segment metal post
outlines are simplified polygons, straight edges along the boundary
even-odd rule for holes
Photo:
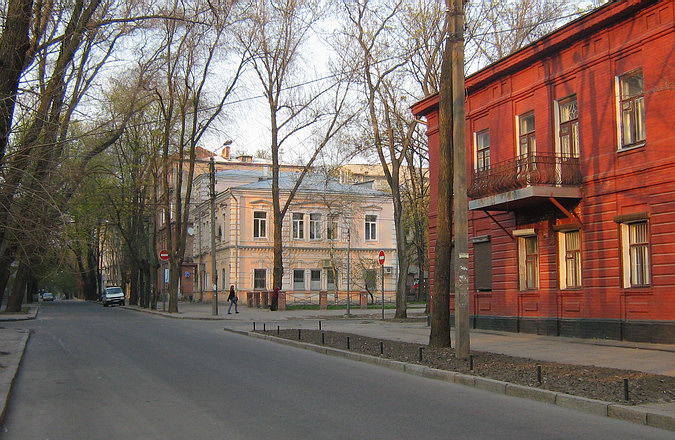
[[[212,313],[212,315],[217,316],[218,314],[218,292],[217,288],[218,278],[216,262],[215,218],[215,200],[216,196],[215,191],[215,164],[214,159],[212,156],[209,163],[210,175],[210,193],[211,241],[212,272],[213,282]]]
[[[385,303],[384,274],[384,266],[385,265],[381,264],[381,287],[382,295],[381,293],[382,299],[382,310],[381,312],[382,316],[382,320],[385,320]]]
[[[455,275],[455,314],[456,354],[458,358],[465,359],[469,356],[470,348],[469,324],[468,277],[468,214],[466,153],[465,132],[465,111],[464,107],[465,97],[464,62],[464,0],[453,0],[453,17],[454,27],[450,36],[452,43],[452,74],[453,118],[453,187],[454,191],[453,204],[453,220],[455,231],[454,235],[455,243],[454,249]]]

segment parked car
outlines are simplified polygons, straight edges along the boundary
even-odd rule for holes
[[[125,298],[124,291],[119,287],[113,286],[111,287],[106,287],[101,299],[104,307],[108,307],[109,305],[114,304],[125,305]]]
[[[42,295],[42,300],[45,301],[54,301],[55,299],[55,297],[53,293],[48,292],[44,292]]]

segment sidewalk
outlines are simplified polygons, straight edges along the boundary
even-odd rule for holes
[[[473,329],[471,333],[471,349],[478,351],[485,351],[538,360],[583,365],[591,365],[675,376],[675,345],[592,339],[585,339],[545,336],[523,333],[502,332]],[[386,321],[381,321],[381,311],[376,309],[351,309],[352,318],[345,318],[346,310],[294,310],[279,312],[239,306],[240,314],[227,314],[228,303],[219,304],[219,317],[212,316],[211,304],[181,303],[179,307],[180,315],[173,315],[159,311],[154,313],[181,319],[220,320],[229,330],[248,331],[252,329],[252,322],[285,328],[317,328],[320,319],[324,330],[351,333],[377,338],[424,344],[428,343],[430,329],[426,324],[422,308],[408,309],[409,322],[395,322],[390,319],[394,316],[394,309],[385,310]],[[127,306],[145,312],[150,311]]]
[[[27,304],[24,304],[23,307],[28,307],[28,313],[22,314],[24,313],[10,314],[4,313],[5,309],[4,305],[0,311],[0,322],[15,321],[31,320],[36,318],[39,310],[39,303],[31,303]]]

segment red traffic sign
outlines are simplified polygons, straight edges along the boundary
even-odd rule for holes
[[[385,261],[385,252],[381,250],[378,255],[378,261],[380,265],[384,265]]]
[[[169,252],[166,250],[161,250],[159,254],[159,258],[164,261],[168,261],[169,259]]]

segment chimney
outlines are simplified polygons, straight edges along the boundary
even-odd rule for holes
[[[224,159],[226,160],[230,160],[230,146],[224,146],[224,147],[221,154]]]

